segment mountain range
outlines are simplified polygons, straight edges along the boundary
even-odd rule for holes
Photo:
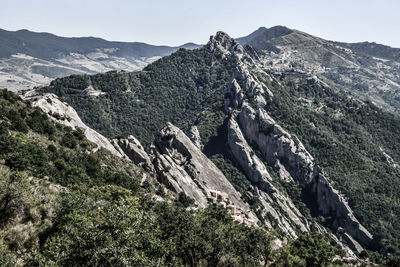
[[[157,265],[156,261],[172,265],[234,266],[266,264],[301,266],[386,264],[396,266],[400,249],[400,153],[396,145],[400,142],[400,119],[398,115],[399,49],[371,43],[348,44],[329,41],[281,26],[260,29],[245,37],[235,39],[223,32],[217,32],[204,46],[161,50],[168,54],[136,71],[109,71],[105,73],[72,75],[52,80],[48,85],[23,92],[22,99],[5,90],[1,91],[1,142],[3,154],[0,163],[8,184],[14,184],[14,174],[32,177],[30,186],[26,185],[34,194],[2,206],[10,209],[0,233],[7,248],[0,246],[0,252],[11,258],[24,247],[27,254],[19,260],[26,262],[65,265],[96,265],[109,258],[116,265],[120,260],[132,264]],[[106,257],[113,246],[125,248],[117,257]],[[103,248],[104,239],[116,233],[123,233]],[[129,227],[133,223],[143,223],[143,233]],[[34,209],[40,209],[43,215],[37,218]],[[229,212],[220,213],[211,209],[222,208]],[[28,228],[31,238],[22,238]],[[26,208],[18,211],[18,202]],[[117,208],[123,216],[112,213]],[[146,234],[153,243],[146,244]],[[90,51],[82,48],[79,53]]]
[[[91,37],[71,38],[61,37],[48,33],[39,33],[26,30],[21,30],[13,32],[0,29],[0,87],[6,87],[14,91],[33,88],[35,86],[47,85],[52,79],[68,75],[89,73],[90,74],[115,70],[122,70],[129,71],[138,70],[150,63],[163,56],[168,55],[180,48],[197,48],[199,45],[188,43],[178,47],[162,46],[156,46],[138,42],[129,43],[127,42],[111,42],[103,39]]]
[[[302,71],[317,76],[324,81],[350,94],[372,102],[388,111],[399,114],[400,64],[400,49],[379,44],[366,42],[358,43],[348,43],[329,41],[296,30],[292,30],[282,26],[277,26],[269,29],[261,28],[247,37],[237,39],[242,44],[247,44],[259,51],[263,51],[262,56],[265,62],[277,71],[290,70]]]
[[[370,101],[390,112],[400,113],[399,95],[400,85],[400,49],[370,42],[354,43],[346,43],[325,40],[300,31],[290,29],[283,26],[277,26],[270,28],[262,27],[245,37],[237,38],[238,42],[243,46],[248,45],[258,51],[263,51],[260,56],[276,71],[291,70],[302,71],[314,75],[354,96]],[[0,86],[15,91],[46,85],[50,83],[52,79],[73,74],[91,74],[115,70],[133,71],[142,69],[148,64],[181,48],[193,49],[202,46],[192,43],[188,43],[178,47],[156,46],[136,42],[132,43],[112,42],[93,37],[71,38],[60,37],[47,33],[37,33],[24,30],[13,32],[0,30]]]

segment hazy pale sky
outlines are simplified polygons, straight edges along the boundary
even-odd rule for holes
[[[187,42],[204,43],[208,41],[209,36],[220,30],[224,31],[233,37],[240,37],[248,34],[262,26],[269,27],[277,25],[282,25],[309,33],[330,40],[350,42],[372,41],[400,48],[400,0],[273,0],[241,0],[141,0],[62,0],[0,0],[0,28],[8,30],[28,29],[33,31],[48,32],[67,37],[93,36],[115,41],[139,41],[154,44],[179,45]]]

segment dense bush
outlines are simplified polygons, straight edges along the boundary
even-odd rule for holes
[[[77,142],[74,135],[70,132],[66,132],[63,136],[61,140],[61,145],[65,146],[65,147],[73,149],[74,148],[77,146]]]
[[[159,238],[160,234],[154,222],[146,218],[139,209],[138,201],[133,198],[129,190],[111,186],[101,188],[92,188],[83,194],[78,191],[66,194],[64,202],[69,204],[66,210],[60,212],[60,217],[55,226],[51,231],[51,235],[47,238],[43,247],[42,253],[47,262],[53,262],[61,266],[139,266],[153,266],[163,264],[163,255],[166,249]]]
[[[25,194],[25,190],[29,189],[28,188],[28,180],[26,176],[22,173],[17,172],[13,173],[4,173],[3,170],[0,174],[2,176],[0,180],[0,223],[4,223],[6,221],[11,217],[15,216],[15,212],[19,207],[21,201]],[[0,240],[0,251],[2,250],[1,245],[2,245]]]
[[[113,186],[104,186],[80,190],[64,194],[62,207],[59,213],[59,218],[54,226],[45,236],[45,242],[40,251],[31,257],[30,264],[36,264],[40,261],[47,264],[54,263],[61,266],[81,265],[102,266],[164,266],[169,265],[178,266],[241,266],[245,265],[256,266],[269,259],[271,250],[271,237],[264,230],[255,228],[248,228],[233,221],[228,213],[224,209],[212,206],[203,210],[192,213],[181,206],[164,202],[151,204],[153,216],[148,217],[143,213],[141,205],[129,190]]]
[[[293,241],[287,246],[283,250],[278,261],[285,266],[305,266],[309,267],[328,266],[332,264],[332,259],[337,253],[333,247],[326,241],[326,237],[319,233],[306,233],[299,236],[299,238]]]
[[[46,134],[50,135],[55,133],[56,130],[54,125],[50,121],[45,113],[40,110],[39,108],[35,108],[30,114],[28,120],[27,118],[27,123],[31,129],[37,132],[42,134]]]
[[[17,265],[16,257],[12,254],[6,249],[4,244],[0,241],[0,266],[7,267],[13,267]]]

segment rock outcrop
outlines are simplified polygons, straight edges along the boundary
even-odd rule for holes
[[[224,35],[218,35],[211,41],[210,48],[218,48],[225,54],[238,52],[238,55],[234,55],[239,61],[238,66],[233,73],[227,89],[225,100],[225,110],[230,116],[228,127],[228,143],[233,156],[245,172],[249,180],[275,202],[282,210],[294,210],[291,201],[283,201],[284,194],[280,193],[271,182],[271,177],[264,164],[263,159],[269,165],[279,169],[278,174],[283,180],[295,180],[310,191],[310,195],[314,196],[315,205],[323,216],[332,216],[334,220],[332,227],[335,231],[341,226],[349,237],[345,240],[353,240],[352,247],[357,249],[359,246],[353,244],[358,243],[364,247],[368,247],[373,241],[372,235],[358,221],[344,198],[332,185],[319,166],[314,163],[314,159],[297,137],[291,135],[280,126],[265,110],[266,101],[264,97],[273,98],[272,92],[262,83],[258,80],[250,69],[258,64],[247,64],[256,58],[249,61],[245,50]],[[302,216],[296,212],[286,214],[282,217],[295,222]],[[253,148],[248,143],[261,152],[262,159],[256,156]],[[308,230],[307,224],[297,223],[302,230]]]
[[[249,207],[241,198],[241,196],[218,168],[201,151],[181,130],[170,123],[161,130],[155,141],[155,145],[152,148],[151,154],[156,172],[161,181],[171,189],[176,192],[183,192],[188,196],[194,199],[198,207],[206,207],[208,203],[207,199],[210,195],[210,191],[214,190],[227,193],[229,197],[229,201],[233,204],[254,221],[258,221],[255,215],[251,212]]]
[[[256,156],[254,152],[247,143],[235,119],[235,117],[231,117],[228,123],[228,143],[231,150],[233,154],[237,160],[252,183],[257,184],[261,184],[264,190],[272,190],[269,186],[268,181],[272,180],[265,166],[261,160]]]
[[[246,137],[249,141],[254,142],[262,153],[267,162],[273,166],[278,158],[285,169],[298,181],[302,184],[308,184],[312,178],[314,170],[313,158],[300,141],[294,136],[293,137],[272,119],[265,110],[260,108],[256,112],[249,104],[245,103],[242,108],[238,116],[238,121]]]
[[[149,156],[148,155],[140,143],[134,136],[130,135],[127,139],[123,138],[118,138],[112,139],[112,142],[117,150],[122,154],[127,156],[130,160],[147,171],[150,172],[154,172],[154,168]]]
[[[319,166],[315,165],[313,158],[300,141],[294,136],[292,136],[279,125],[262,109],[255,111],[248,105],[244,104],[238,118],[242,131],[249,141],[255,143],[269,164],[274,164],[278,160],[285,169],[296,181],[310,189],[310,193],[315,194],[315,203],[319,210],[323,216],[333,216],[335,219],[332,227],[336,230],[339,226],[344,228],[355,240],[364,246],[367,246],[372,243],[373,239],[372,235],[359,222],[355,217],[347,202],[332,185]]]
[[[248,71],[244,63],[239,63],[235,69],[233,73],[227,89],[227,93],[225,99],[225,110],[229,115],[232,111],[232,110],[240,108],[244,101],[245,94],[252,95],[255,102],[258,106],[263,107],[266,105],[266,101],[263,96],[265,94],[269,96],[269,97],[273,97],[273,93],[264,85],[253,75]],[[242,87],[246,89],[244,91]]]
[[[116,156],[127,159],[151,173],[154,173],[154,168],[148,155],[138,140],[132,135],[126,139],[121,137],[112,139],[108,139],[82,122],[74,108],[63,102],[54,94],[38,94],[36,90],[31,90],[22,95],[23,98],[31,101],[33,106],[37,106],[47,113],[50,118],[60,123],[73,129],[79,128],[83,130],[87,139],[97,145],[96,150],[101,147],[107,150]]]
[[[98,145],[98,148],[102,147],[106,149],[116,156],[122,157],[126,156],[116,149],[109,139],[105,137],[96,131],[92,129],[82,122],[75,109],[63,102],[59,100],[57,96],[53,94],[38,94],[36,90],[32,90],[21,96],[23,99],[31,101],[33,106],[37,106],[49,115],[50,118],[62,124],[70,127],[74,129],[81,128],[84,132],[85,135],[88,140]]]
[[[271,183],[272,179],[263,162],[256,155],[245,139],[234,117],[229,120],[228,127],[228,144],[233,155],[252,183],[262,190],[257,192],[257,196],[261,201],[263,208],[264,208],[262,213],[267,217],[267,213],[274,218],[274,220],[278,222],[278,227],[293,237],[297,237],[296,230],[298,229],[303,232],[310,230],[306,220],[297,209],[289,198],[278,191],[275,186]],[[272,203],[276,203],[278,207],[272,205]],[[296,229],[291,225],[295,225],[297,229]]]
[[[73,129],[81,128],[84,132],[87,139],[98,145],[97,149],[101,147],[106,149],[116,156],[124,158],[131,161],[151,173],[157,176],[159,180],[168,186],[169,188],[178,193],[183,192],[188,196],[194,199],[197,206],[202,208],[206,207],[209,203],[208,199],[211,191],[218,191],[226,193],[229,197],[229,202],[237,208],[251,220],[257,222],[257,217],[251,212],[249,207],[241,198],[241,196],[230,183],[223,174],[201,151],[201,146],[200,137],[196,128],[192,128],[195,141],[194,143],[179,129],[170,123],[162,129],[156,140],[150,155],[148,155],[138,140],[134,137],[130,135],[127,139],[121,137],[110,140],[84,124],[74,109],[67,104],[59,100],[57,96],[53,94],[39,94],[35,91],[29,91],[23,97],[31,101],[33,106],[38,106],[54,120]]]
[[[203,145],[201,140],[200,133],[197,127],[198,126],[192,126],[189,133],[189,137],[196,146],[201,150],[203,149]]]
[[[229,56],[229,55],[240,56],[245,54],[245,50],[244,49],[239,43],[224,32],[220,31],[218,31],[215,36],[211,36],[209,41],[206,46],[212,51],[215,50],[221,51],[224,55]]]

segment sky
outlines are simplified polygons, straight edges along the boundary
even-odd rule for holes
[[[349,42],[372,41],[400,48],[400,0],[287,0],[241,0],[140,0],[20,0],[0,0],[0,28],[7,30],[13,30],[26,29],[39,32],[49,32],[57,35],[71,37],[92,36],[99,37],[112,41],[137,41],[160,45],[179,45],[189,42],[203,44],[207,42],[209,36],[220,30],[224,31],[233,37],[241,37],[249,34],[261,26],[270,27],[277,25],[282,25],[330,40]]]

